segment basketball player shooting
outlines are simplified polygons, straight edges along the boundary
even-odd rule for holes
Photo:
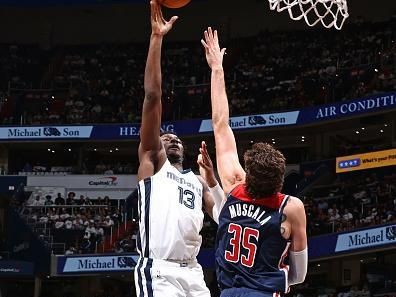
[[[280,193],[283,185],[285,169],[285,159],[281,152],[270,145],[265,143],[257,143],[244,153],[245,168],[242,168],[238,158],[236,142],[233,132],[229,125],[229,111],[223,67],[223,59],[226,49],[220,49],[217,31],[208,28],[204,33],[204,38],[201,42],[205,50],[206,58],[211,71],[211,89],[212,123],[215,137],[217,169],[224,191],[228,195],[219,218],[219,226],[217,235],[216,266],[218,283],[222,291],[221,296],[225,297],[248,296],[253,297],[282,295],[288,292],[289,286],[304,282],[307,270],[307,251],[306,218],[303,203],[297,198]]]
[[[184,170],[182,165],[184,152],[183,144],[177,135],[171,132],[160,135],[161,115],[162,111],[161,102],[161,51],[163,38],[171,29],[178,17],[172,17],[169,21],[165,20],[162,14],[160,5],[155,1],[151,1],[151,21],[152,31],[146,64],[144,80],[145,95],[142,114],[141,137],[138,153],[140,164],[138,170],[138,190],[139,232],[137,242],[137,246],[140,257],[135,270],[135,284],[137,296],[167,296],[209,297],[210,293],[204,281],[203,272],[196,259],[202,240],[200,233],[203,223],[203,207],[211,216],[214,209],[213,196],[203,178],[194,174],[191,170]],[[212,183],[217,184],[215,178]]]

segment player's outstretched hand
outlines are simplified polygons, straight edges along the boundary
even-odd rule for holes
[[[217,30],[213,31],[211,27],[208,27],[208,29],[204,31],[204,39],[201,39],[201,42],[205,50],[205,53],[208,64],[211,69],[214,70],[218,69],[222,69],[223,59],[224,56],[226,52],[226,48],[220,49],[218,35]]]
[[[173,16],[169,21],[166,21],[163,16],[160,4],[155,0],[151,0],[150,2],[151,10],[151,18],[152,34],[154,35],[163,36],[167,34],[171,29],[173,25],[178,18],[177,16]]]
[[[200,153],[198,156],[197,162],[199,166],[200,175],[201,175],[210,187],[214,187],[217,183],[217,181],[215,177],[213,163],[207,150],[206,142],[202,141],[200,149],[199,148]]]

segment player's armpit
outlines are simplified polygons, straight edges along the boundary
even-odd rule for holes
[[[142,180],[153,175],[157,172],[158,172],[165,162],[167,158],[166,153],[161,143],[160,145],[160,150],[158,151],[145,151],[141,148],[141,144],[139,147],[138,153],[139,157],[139,162],[140,162],[138,170],[138,181]]]

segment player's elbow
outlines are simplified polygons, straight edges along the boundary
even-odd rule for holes
[[[229,123],[228,122],[228,117],[223,115],[220,113],[213,113],[212,116],[212,124],[214,131],[224,129],[222,128],[228,127]]]
[[[158,101],[161,99],[162,93],[160,89],[156,90],[151,90],[153,89],[146,88],[145,91],[145,99],[147,102],[151,102]]]
[[[304,282],[306,277],[307,271],[303,272],[296,272],[296,274],[294,278],[293,279],[289,279],[289,285],[294,285],[299,284]]]
[[[307,274],[308,262],[308,252],[306,247],[303,251],[295,252],[291,251],[289,257],[290,262],[289,277],[289,285],[293,285],[301,283],[303,283],[305,279]]]

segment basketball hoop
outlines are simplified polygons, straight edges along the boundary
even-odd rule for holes
[[[329,28],[333,27],[339,30],[341,29],[345,21],[349,15],[348,13],[347,0],[269,0],[270,9],[280,12],[287,10],[291,19],[294,20],[301,20],[303,17],[309,26],[314,26],[320,21],[324,27]]]

